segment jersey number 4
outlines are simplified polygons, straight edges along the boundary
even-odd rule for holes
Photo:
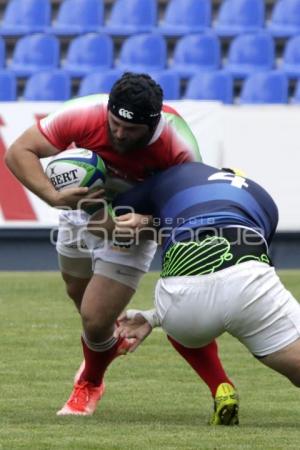
[[[222,172],[217,172],[209,177],[208,176],[208,181],[214,181],[218,180],[229,181],[232,186],[239,188],[243,188],[243,187],[247,188],[249,186],[244,177],[232,173]]]

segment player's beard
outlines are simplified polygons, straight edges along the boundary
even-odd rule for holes
[[[144,134],[141,138],[134,140],[124,139],[120,140],[116,139],[112,133],[110,128],[108,125],[108,133],[110,142],[112,146],[117,153],[122,154],[136,150],[138,150],[146,147],[149,143],[153,134],[149,129],[149,132]]]

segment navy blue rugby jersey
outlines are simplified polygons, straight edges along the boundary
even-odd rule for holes
[[[155,223],[160,229],[164,228],[163,236],[165,236],[163,243],[164,253],[172,243],[186,240],[190,235],[190,230],[205,231],[209,229],[230,226],[241,226],[254,229],[260,233],[269,244],[275,232],[278,221],[278,209],[270,195],[259,185],[250,179],[239,176],[225,170],[222,170],[197,162],[175,166],[150,178],[131,189],[117,196],[113,203],[117,215],[125,214],[132,208],[136,213],[153,215]]]

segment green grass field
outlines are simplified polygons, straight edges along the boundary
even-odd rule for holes
[[[74,374],[81,360],[80,331],[80,320],[71,302],[66,298],[59,273],[0,273],[1,339],[0,383],[0,450],[28,449],[33,450],[92,449],[126,449],[130,450],[167,449],[300,449],[300,392],[282,377],[259,364],[237,341],[226,335],[219,339],[220,352],[228,372],[238,387],[241,399],[240,426],[234,428],[220,427],[212,428],[206,425],[213,404],[208,389],[171,347],[161,331],[156,330],[139,350],[134,354],[120,358],[114,362],[106,376],[107,391],[94,417],[56,417],[55,413],[69,396]],[[138,307],[150,307],[152,303],[152,290],[157,274],[148,274],[131,306]],[[300,300],[300,271],[281,272],[281,278],[296,297]]]

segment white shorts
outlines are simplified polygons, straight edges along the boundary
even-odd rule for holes
[[[155,298],[156,308],[164,330],[172,337],[183,345],[193,348],[204,346],[226,331],[238,339],[257,357],[262,357],[280,350],[300,337],[300,306],[293,296],[281,283],[274,269],[266,264],[255,261],[249,261],[208,275],[161,278],[156,285]]]
[[[89,216],[83,214],[78,222],[68,220],[68,215],[61,214],[56,245],[59,258],[60,269],[66,273],[81,278],[89,278],[88,270],[91,270],[90,277],[93,272],[107,276],[108,271],[104,269],[106,263],[108,263],[109,272],[112,278],[122,282],[122,273],[119,278],[118,275],[122,266],[137,270],[136,271],[138,281],[142,273],[146,273],[149,269],[157,247],[155,242],[150,240],[141,242],[139,245],[133,245],[128,248],[121,248],[113,245],[112,241],[104,241],[94,236],[86,230],[86,226]],[[118,270],[112,271],[112,264],[118,265]],[[130,280],[128,284],[132,283],[132,270],[130,270]]]

